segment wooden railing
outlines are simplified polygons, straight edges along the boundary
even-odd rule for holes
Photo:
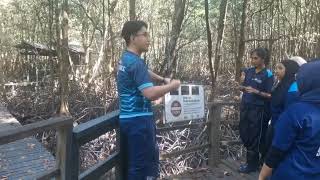
[[[115,167],[116,171],[116,179],[122,179],[120,169],[121,171],[120,164],[120,149],[119,118],[119,111],[115,111],[108,114],[79,125],[73,129],[73,136],[71,157],[72,161],[70,168],[70,179],[75,180],[75,179],[88,180],[97,179],[106,173],[110,170]],[[87,170],[83,172],[79,175],[79,150],[80,146],[92,140],[93,140],[102,135],[115,129],[116,131],[116,152],[111,155],[105,160],[95,165]]]
[[[163,154],[160,155],[160,159],[165,159],[175,157],[183,154],[195,152],[200,150],[209,149],[209,155],[208,160],[209,166],[213,167],[217,166],[220,162],[221,157],[220,156],[220,148],[221,144],[229,144],[229,142],[222,142],[221,139],[220,125],[222,120],[222,111],[224,106],[234,106],[238,107],[240,102],[227,102],[217,101],[212,103],[208,103],[207,105],[209,112],[208,118],[206,122],[196,123],[192,124],[178,125],[170,127],[158,128],[157,131],[160,132],[172,131],[173,130],[189,128],[196,128],[203,127],[205,124],[208,128],[206,129],[208,130],[209,142],[205,143],[201,145],[189,147],[185,149],[181,150],[174,151],[169,153]],[[233,143],[235,142],[230,142]]]
[[[56,163],[56,167],[37,176],[36,179],[43,180],[53,178],[65,180],[89,179],[87,180],[97,179],[113,168],[115,167],[116,171],[116,179],[121,179],[120,165],[119,130],[119,111],[115,111],[108,114],[79,125],[73,128],[73,122],[72,118],[68,117],[53,118],[36,123],[30,124],[7,131],[0,132],[0,145],[8,143],[27,137],[31,136],[44,131],[55,129],[57,130],[57,142]],[[98,163],[84,172],[79,173],[79,148],[86,143],[104,134],[115,129],[117,133],[117,147],[116,152],[111,155],[105,160]]]
[[[51,177],[55,177],[58,179],[66,179],[68,174],[68,170],[70,161],[66,161],[70,156],[71,144],[72,136],[71,136],[73,120],[69,117],[59,117],[57,118],[53,118],[35,123],[15,128],[8,131],[0,131],[0,145],[1,145],[31,136],[43,131],[55,129],[57,130],[58,139],[57,140],[56,166],[54,169],[48,171],[41,175],[39,175],[37,179],[48,179]]]
[[[57,165],[55,169],[49,171],[39,176],[38,179],[48,179],[52,177],[56,177],[63,180],[90,179],[97,179],[115,167],[116,179],[121,179],[120,149],[119,116],[119,111],[115,111],[108,114],[81,124],[73,128],[72,127],[72,119],[68,117],[54,118],[44,121],[27,125],[5,132],[0,132],[0,145],[24,138],[49,129],[56,129],[58,134],[57,152],[56,161]],[[222,120],[222,108],[225,106],[238,106],[239,102],[216,102],[212,103],[208,103],[209,112],[209,116],[206,122],[168,127],[158,128],[158,132],[170,131],[178,129],[191,128],[196,128],[203,125],[208,125],[209,142],[199,146],[195,146],[185,149],[164,154],[161,154],[160,158],[164,159],[209,148],[209,165],[213,167],[218,165],[220,162],[220,147],[221,141],[220,124]],[[98,163],[84,172],[79,173],[79,148],[86,143],[104,134],[114,130],[116,130],[116,151],[105,160]]]

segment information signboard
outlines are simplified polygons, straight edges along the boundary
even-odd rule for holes
[[[165,123],[184,121],[196,119],[200,119],[204,118],[204,90],[202,85],[184,84],[183,83],[178,90],[170,92],[165,95]]]

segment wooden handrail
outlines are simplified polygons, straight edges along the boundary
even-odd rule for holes
[[[206,122],[201,122],[199,123],[187,124],[174,126],[170,127],[165,127],[157,128],[157,132],[165,132],[175,130],[189,128],[197,128],[201,126],[207,125],[210,123]]]
[[[196,151],[205,149],[211,146],[209,145],[211,144],[206,143],[208,144],[205,144],[197,146],[189,147],[185,149],[181,150],[174,151],[169,153],[161,154],[160,156],[160,160],[162,160],[170,158],[184,154],[191,153]]]
[[[70,165],[70,176],[69,174],[70,179],[96,179],[114,167],[116,167],[116,173],[117,179],[122,179],[121,177],[122,173],[119,171],[121,170],[120,165],[120,153],[119,142],[120,138],[119,133],[119,110],[111,112],[105,115],[81,124],[73,128],[71,157],[72,161]],[[79,159],[79,148],[84,144],[99,137],[100,136],[112,130],[116,130],[117,138],[116,137],[117,142],[116,149],[117,151],[111,154],[109,158],[95,165],[79,175],[79,164],[80,166]]]
[[[25,138],[38,133],[41,132],[52,129],[56,129],[60,127],[68,126],[72,125],[73,122],[71,117],[69,117],[63,116],[65,117],[60,117],[52,118],[35,123],[29,124],[6,131],[1,131],[0,134],[0,145],[1,145]]]
[[[73,135],[74,137],[77,141],[80,146],[94,139],[95,139],[105,133],[117,128],[118,126],[119,111],[118,110],[112,112],[108,114],[81,124],[73,128]]]
[[[218,100],[213,102],[208,102],[207,105],[208,107],[215,106],[229,106],[240,105],[240,102],[238,101],[222,101]]]
[[[223,145],[230,143],[239,143],[238,141],[236,142],[231,142],[221,141],[220,139],[221,135],[220,128],[220,122],[223,121],[221,115],[223,106],[239,106],[241,102],[237,101],[221,101],[217,100],[213,102],[209,102],[206,104],[209,110],[209,117],[207,122],[203,122],[192,124],[175,125],[171,127],[162,127],[157,129],[158,132],[164,132],[179,129],[189,128],[193,128],[198,127],[202,125],[207,125],[208,127],[209,138],[209,142],[206,144],[198,146],[190,147],[186,149],[181,150],[172,152],[171,153],[161,154],[160,158],[165,159],[184,154],[200,150],[207,148],[209,148],[209,165],[211,166],[215,166],[219,164],[220,160],[220,146]]]
[[[117,165],[117,164],[120,160],[120,154],[121,153],[117,152],[111,155],[105,160],[101,162],[100,162],[94,166],[84,172],[80,174],[79,179],[82,180],[87,180],[100,179],[98,178],[102,175],[100,174],[104,174],[110,170]]]

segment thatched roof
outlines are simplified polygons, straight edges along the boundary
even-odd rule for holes
[[[22,41],[22,42],[14,46],[18,49],[19,49],[21,54],[33,55],[48,56],[51,54],[52,56],[56,56],[57,54],[56,50],[53,48],[50,49],[47,45],[42,44],[38,43],[33,43],[25,41]],[[69,49],[70,53],[76,54],[80,54],[81,55],[85,53],[83,47],[79,45],[69,44]]]

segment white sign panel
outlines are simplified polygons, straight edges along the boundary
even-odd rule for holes
[[[184,121],[188,120],[205,118],[204,117],[204,91],[203,86],[200,85],[184,84],[180,86],[180,87],[177,91],[173,91],[165,95],[165,123]]]

